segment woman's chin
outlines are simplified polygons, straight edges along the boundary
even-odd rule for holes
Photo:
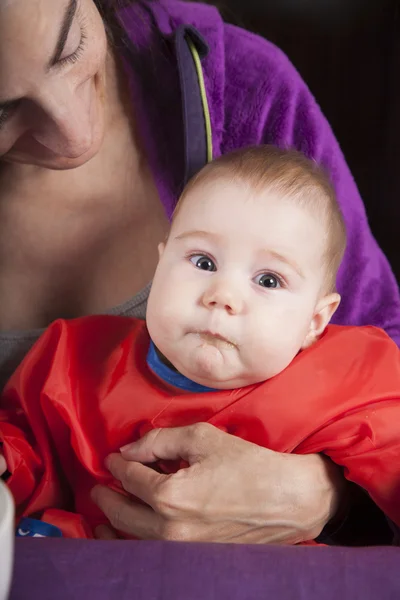
[[[96,155],[98,151],[98,147],[92,148],[83,154],[75,158],[61,157],[57,157],[53,160],[44,161],[36,165],[45,168],[55,170],[68,170],[77,168],[87,163]]]
[[[91,145],[90,148],[85,151],[81,154],[75,157],[67,157],[58,155],[43,147],[41,148],[40,152],[35,152],[35,154],[28,154],[24,152],[12,151],[1,158],[8,163],[15,163],[35,166],[53,170],[66,170],[78,168],[91,160],[99,151],[102,139],[100,139]]]

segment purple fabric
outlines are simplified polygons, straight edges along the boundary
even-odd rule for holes
[[[382,327],[400,346],[400,298],[398,286],[387,262],[370,231],[363,204],[335,137],[306,85],[283,53],[272,44],[257,36],[223,23],[215,7],[172,0],[160,0],[156,2],[141,2],[121,11],[121,19],[136,49],[136,60],[128,67],[136,113],[160,195],[168,215],[171,213],[184,180],[184,135],[178,70],[174,48],[173,33],[183,24],[193,25],[201,34],[210,47],[209,56],[203,60],[205,83],[210,107],[215,157],[232,149],[252,144],[265,143],[295,147],[323,164],[331,173],[346,222],[349,239],[347,252],[339,274],[338,287],[343,299],[334,319],[335,323],[356,325],[371,324]]]
[[[400,549],[391,548],[357,549],[223,545],[114,541],[108,542],[69,540],[41,540],[31,539],[16,540],[16,560],[13,585],[10,600],[159,600],[246,600],[271,598],[275,600],[355,600],[387,600],[400,597]]]

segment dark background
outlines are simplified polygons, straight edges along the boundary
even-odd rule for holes
[[[207,0],[219,8],[225,20],[260,34],[277,44],[287,54],[309,86],[334,130],[362,195],[373,232],[390,261],[399,282],[400,280],[400,0]]]

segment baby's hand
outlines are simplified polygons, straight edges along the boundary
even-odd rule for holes
[[[0,478],[7,470],[7,465],[4,457],[0,452]]]

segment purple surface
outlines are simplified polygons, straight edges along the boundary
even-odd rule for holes
[[[234,600],[270,598],[275,600],[353,600],[359,598],[363,600],[382,600],[400,598],[400,549],[390,548],[351,549],[325,547],[283,547],[195,544],[156,542],[98,541],[17,539],[14,581],[10,600],[101,600],[106,599],[133,600]]]

